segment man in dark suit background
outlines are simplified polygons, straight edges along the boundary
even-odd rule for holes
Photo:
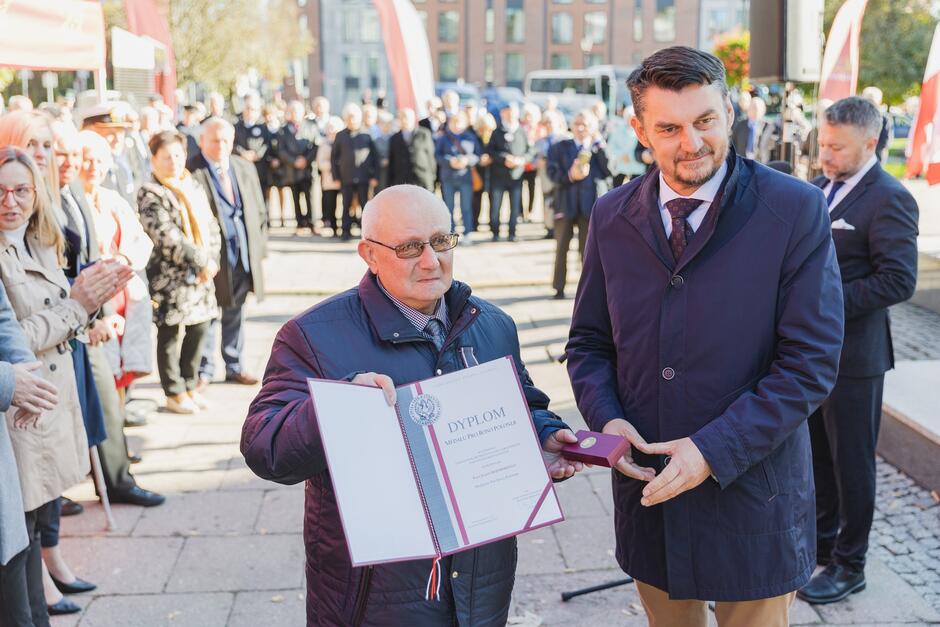
[[[499,240],[500,212],[504,193],[509,192],[510,210],[508,226],[508,241],[515,241],[516,225],[522,209],[522,180],[525,164],[533,159],[535,149],[529,142],[525,129],[520,126],[518,107],[514,104],[507,104],[500,111],[500,125],[493,134],[485,149],[491,160],[490,171],[491,194],[490,199],[490,225],[493,242]]]
[[[244,107],[235,126],[234,153],[255,165],[261,188],[263,200],[267,203],[272,182],[270,163],[274,157],[273,150],[273,135],[262,116],[261,101],[260,96],[255,92],[249,92],[244,98]]]
[[[259,299],[263,297],[263,281],[262,260],[265,248],[266,209],[254,165],[233,154],[234,127],[223,118],[210,118],[204,123],[200,137],[201,156],[194,164],[193,175],[205,190],[220,227],[223,241],[223,262],[215,278],[216,297],[222,313],[220,321],[214,321],[205,342],[199,373],[201,384],[210,382],[214,374],[215,330],[221,326],[222,348],[226,381],[246,385],[255,385],[259,380],[244,370],[243,356],[244,340],[244,303],[250,291]]]
[[[416,125],[416,114],[412,109],[402,108],[398,114],[400,130],[390,138],[389,148],[388,185],[411,184],[418,185],[433,192],[437,169],[434,151],[435,147],[433,135],[426,127]]]
[[[894,364],[888,307],[909,299],[915,291],[917,260],[918,208],[911,194],[878,164],[875,152],[883,124],[881,111],[865,98],[851,97],[836,102],[826,110],[819,128],[820,162],[824,176],[813,181],[827,196],[834,240],[842,277],[845,311],[845,333],[838,378],[831,395],[810,418],[817,505],[817,561],[826,567],[798,595],[810,603],[835,602],[865,587],[864,565],[874,510],[876,474],[875,450],[880,423],[884,375]]]
[[[291,188],[297,230],[305,229],[314,230],[314,215],[312,193],[313,171],[312,167],[316,157],[318,134],[317,127],[305,119],[305,108],[303,102],[294,100],[289,103],[285,115],[286,121],[277,134],[278,159],[281,163],[284,184]],[[301,194],[305,197],[306,209],[301,203]]]
[[[363,117],[361,108],[354,104],[347,104],[343,111],[343,119],[347,127],[338,133],[334,141],[331,154],[332,174],[335,179],[340,181],[343,200],[342,229],[342,240],[347,241],[351,238],[352,214],[354,198],[361,210],[369,199],[370,188],[378,184],[378,157],[374,142],[367,130],[363,128]]]
[[[567,256],[574,229],[578,230],[579,253],[583,259],[585,242],[591,210],[599,195],[607,191],[607,179],[611,176],[605,147],[598,134],[597,119],[590,110],[583,110],[576,115],[572,122],[572,138],[556,142],[549,148],[547,170],[548,176],[555,184],[554,231],[557,245],[554,267],[553,285],[556,299],[563,299],[567,273]]]

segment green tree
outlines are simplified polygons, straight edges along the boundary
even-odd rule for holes
[[[746,87],[749,70],[749,51],[750,39],[749,32],[727,34],[717,42],[714,53],[722,62],[726,68],[728,84],[732,86]]]
[[[937,18],[932,15],[932,0],[868,0],[863,20],[860,43],[859,91],[866,86],[875,85],[883,91],[885,102],[891,104],[901,103],[907,96],[915,95],[919,92]],[[832,21],[844,0],[825,0],[825,33],[829,32]]]

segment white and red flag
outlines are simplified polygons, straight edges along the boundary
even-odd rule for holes
[[[424,25],[415,8],[410,0],[373,0],[379,17],[398,108],[410,108],[416,111],[418,118],[426,116],[426,103],[434,94],[434,78],[430,50]]]
[[[846,0],[837,13],[832,23],[824,52],[819,90],[819,98],[834,101],[854,95],[857,87],[859,64],[859,45],[861,26],[867,0]]]
[[[910,135],[906,152],[908,157],[906,174],[908,178],[920,175],[926,169],[926,178],[931,185],[940,182],[940,109],[937,104],[940,100],[940,23],[935,31],[926,67],[920,98],[920,106]]]

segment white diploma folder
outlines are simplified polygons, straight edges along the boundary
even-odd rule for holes
[[[309,378],[308,382],[352,563],[356,566],[444,556],[565,520],[544,461],[535,429],[511,356],[466,369],[397,388],[397,405],[389,407],[380,388]]]

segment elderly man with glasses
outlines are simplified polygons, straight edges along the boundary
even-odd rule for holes
[[[363,238],[357,251],[370,268],[358,286],[324,301],[286,323],[277,335],[260,392],[251,405],[240,444],[249,466],[263,478],[287,484],[306,481],[305,535],[308,625],[505,625],[507,618],[516,562],[515,538],[509,538],[440,559],[443,576],[439,602],[424,599],[433,560],[425,559],[357,568],[352,567],[306,381],[309,376],[381,387],[392,404],[397,386],[512,355],[553,479],[571,477],[581,467],[557,456],[559,448],[577,439],[557,416],[548,410],[549,398],[535,387],[521,360],[517,330],[511,318],[495,306],[471,294],[469,286],[452,280],[453,254],[459,235],[452,233],[449,213],[440,199],[418,186],[402,185],[387,188],[367,203],[362,220]],[[363,471],[383,480],[382,470],[363,460]],[[376,534],[383,534],[381,521],[376,521]]]

